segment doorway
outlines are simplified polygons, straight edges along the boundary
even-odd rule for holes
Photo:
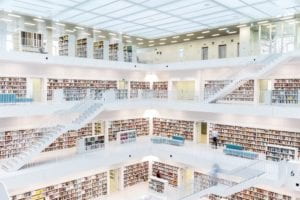
[[[110,193],[112,193],[120,191],[120,173],[121,169],[119,168],[117,169],[113,169],[109,171],[110,183]]]
[[[31,79],[32,83],[32,98],[34,102],[40,102],[42,101],[43,89],[43,80],[38,78],[33,78]]]
[[[196,122],[197,139],[197,143],[202,144],[208,144],[208,140],[207,127],[207,122]]]
[[[193,100],[195,95],[195,81],[174,81],[173,84],[176,97],[179,100]]]

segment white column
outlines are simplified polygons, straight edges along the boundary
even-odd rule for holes
[[[239,38],[240,44],[240,57],[246,56],[250,56],[251,52],[251,42],[250,42],[251,40],[250,35],[251,37],[251,32],[250,27],[241,27],[240,30]]]
[[[132,61],[133,63],[137,63],[137,50],[135,45],[132,45]]]
[[[149,120],[149,135],[150,137],[153,136],[153,117],[150,117]]]
[[[87,58],[93,58],[93,38],[87,38]]]
[[[259,80],[255,79],[257,80],[254,80],[254,104],[259,104],[260,90],[260,84]]]
[[[7,32],[7,26],[5,22],[1,22],[0,20],[0,51],[6,51],[7,47],[6,49]]]
[[[200,85],[200,81],[201,80],[197,79],[195,81],[195,95],[194,93],[195,98],[193,98],[197,101],[201,100],[200,99],[200,92],[201,90]]]
[[[108,40],[104,40],[103,43],[103,49],[104,47],[103,52],[103,59],[105,60],[109,60],[109,41]]]
[[[123,62],[124,62],[124,49],[123,49],[124,47],[122,35],[120,35],[118,39],[119,39],[118,42],[118,61]]]
[[[105,147],[108,147],[109,143],[109,133],[108,128],[109,130],[110,121],[105,120],[107,121],[104,122],[105,126],[105,133],[104,131],[105,139]]]
[[[193,127],[193,143],[196,144],[198,139],[198,132],[196,124],[196,123],[194,120]]]
[[[124,167],[123,165],[120,169],[120,191],[123,191],[124,189]]]
[[[107,173],[107,195],[110,195],[111,191],[110,190],[110,170],[108,170]]]
[[[47,83],[48,79],[47,78],[43,78],[42,81],[42,88],[41,101],[43,102],[47,102]]]
[[[68,56],[75,57],[76,53],[76,40],[74,35],[68,35],[68,40],[69,38],[68,45]]]

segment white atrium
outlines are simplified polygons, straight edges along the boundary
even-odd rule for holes
[[[0,200],[300,200],[300,0],[59,0],[0,0]]]

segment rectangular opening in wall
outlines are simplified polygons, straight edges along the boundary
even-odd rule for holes
[[[208,47],[202,47],[202,60],[208,60]]]
[[[227,48],[226,45],[219,45],[219,58],[226,58],[226,52]]]
[[[240,57],[240,43],[237,43],[237,57]]]

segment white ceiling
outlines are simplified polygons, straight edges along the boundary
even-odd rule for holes
[[[196,31],[228,25],[260,20],[261,19],[269,18],[298,13],[300,12],[300,1],[296,0],[4,0],[0,1],[0,7],[13,10],[20,13],[77,24],[88,27],[125,33],[131,35],[148,38],[156,38]]]

